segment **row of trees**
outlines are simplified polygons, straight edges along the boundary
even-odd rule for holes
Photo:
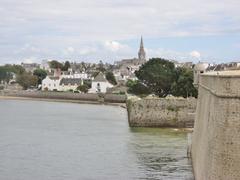
[[[18,65],[6,65],[4,66],[0,66],[0,82],[7,83],[9,83],[12,78],[13,80],[13,76],[16,76],[16,82],[20,84],[24,89],[26,89],[33,86],[35,87],[39,84],[41,84],[42,80],[47,76],[47,72],[45,70],[41,69],[36,69],[33,73],[29,72],[26,72],[24,68],[22,66]]]
[[[197,91],[193,84],[193,73],[192,69],[181,67],[175,68],[175,65],[171,62],[167,60],[159,58],[152,58],[146,63],[141,66],[139,70],[135,72],[135,74],[139,81],[130,81],[126,84],[129,88],[129,92],[137,95],[146,94],[150,94],[152,93],[160,97],[165,97],[169,95],[187,97],[191,96],[193,97],[197,97]]]
[[[56,69],[61,69],[63,71],[67,71],[68,69],[69,67],[70,69],[70,63],[71,62],[67,61],[64,63],[59,62],[55,60],[51,61],[50,60],[49,64],[51,68]]]

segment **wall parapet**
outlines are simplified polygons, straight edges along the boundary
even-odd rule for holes
[[[240,87],[240,80],[239,82],[240,75],[236,74],[238,73],[234,71],[225,71],[221,72],[207,73],[201,75],[200,77],[199,86],[200,86],[211,92],[214,95],[219,97],[228,98],[240,98]]]

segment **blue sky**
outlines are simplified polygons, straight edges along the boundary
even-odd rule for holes
[[[107,62],[113,62],[125,58],[136,57],[139,45],[141,34],[143,36],[148,58],[155,57],[159,57],[183,61],[204,61],[220,63],[221,62],[240,61],[240,0],[180,0],[172,0],[168,1],[162,0],[91,0],[87,1],[79,0],[0,0],[0,64],[9,63],[32,62],[39,62],[43,59],[52,59],[78,61],[98,62],[100,60]]]

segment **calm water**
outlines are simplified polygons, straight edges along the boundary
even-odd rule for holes
[[[186,156],[186,134],[175,131],[171,129],[150,129],[146,128],[132,129],[128,127],[126,110],[119,107],[115,107],[100,105],[89,105],[65,103],[30,101],[0,100],[0,180],[46,180],[50,179],[59,180],[76,180],[87,179],[113,180],[121,179],[125,180],[132,179],[161,179],[165,180],[170,179],[192,179],[191,166]]]

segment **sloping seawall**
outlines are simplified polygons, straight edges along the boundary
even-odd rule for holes
[[[200,77],[199,88],[199,95],[197,105],[196,116],[192,141],[192,148],[191,152],[195,178],[197,180],[238,180],[240,176],[240,102],[240,72],[220,72],[213,74],[205,74]]]

